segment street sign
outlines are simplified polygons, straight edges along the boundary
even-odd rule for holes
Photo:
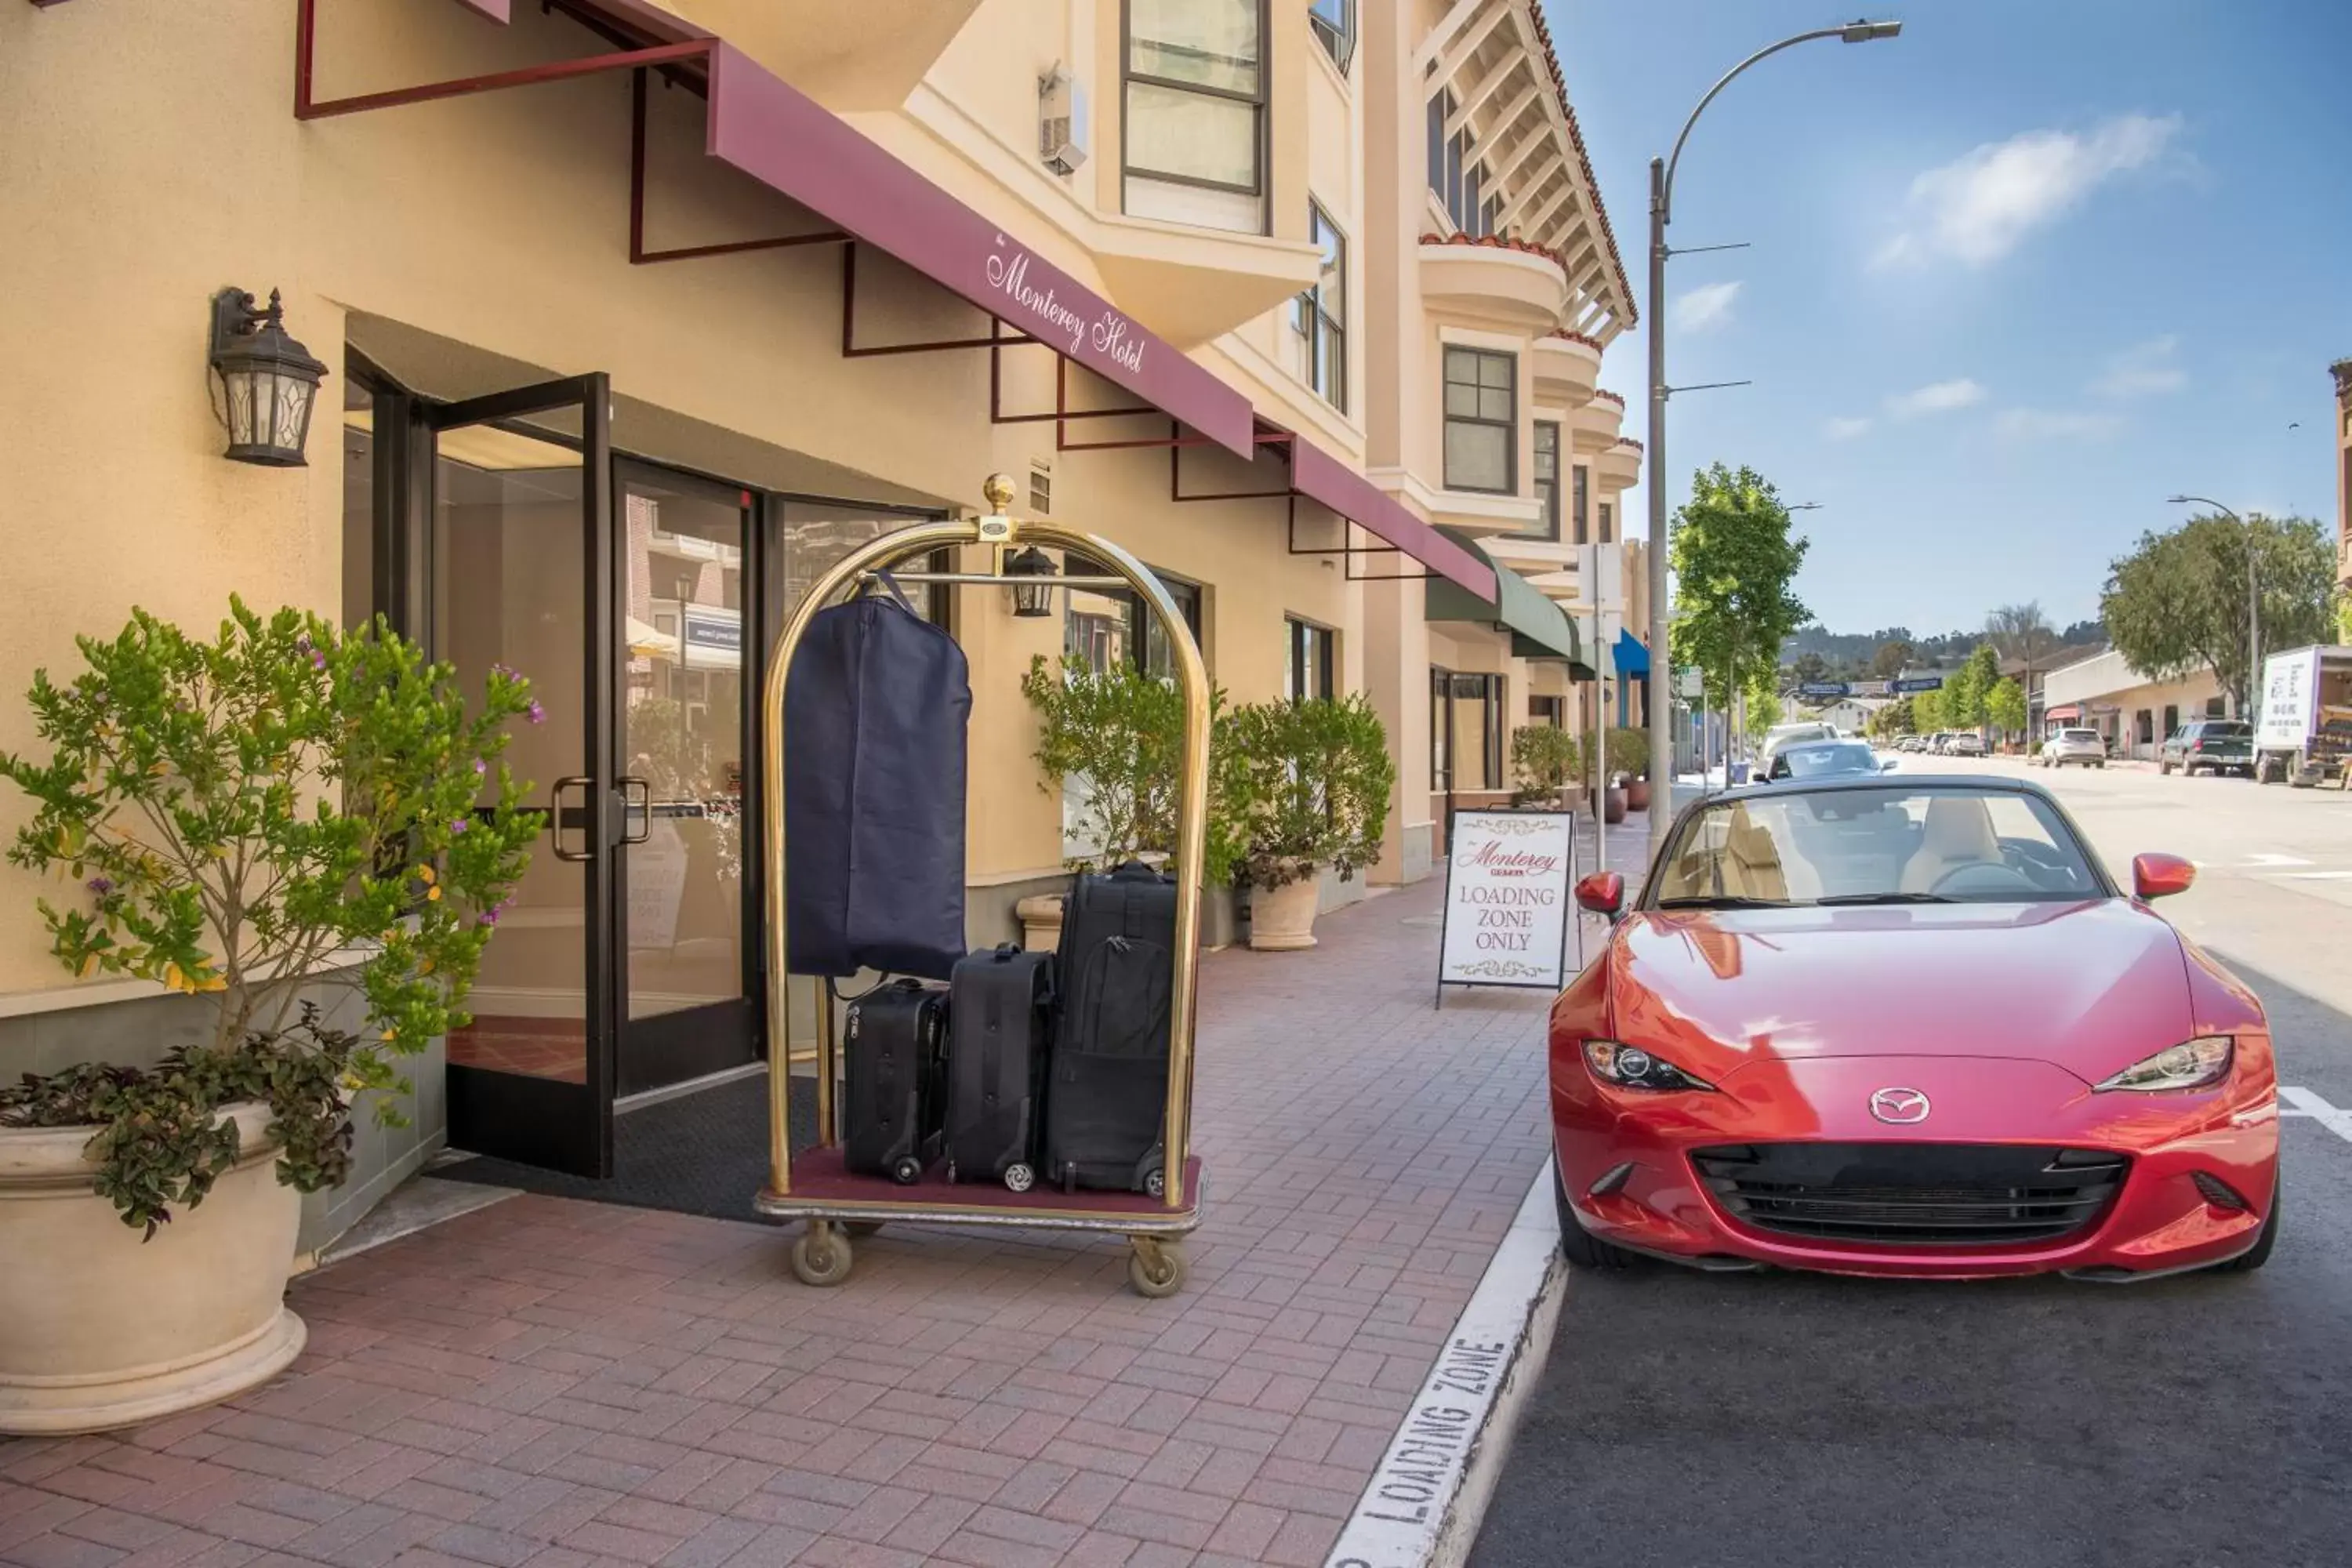
[[[1696,699],[1704,694],[1704,672],[1698,668],[1686,667],[1678,672],[1677,686],[1678,694],[1686,699]]]
[[[1891,695],[1892,682],[1882,679],[1850,682],[1850,695],[1862,698],[1883,698]]]
[[[1939,689],[1944,683],[1943,677],[1937,675],[1899,679],[1892,682],[1892,689],[1898,694]]]
[[[1799,694],[1808,698],[1833,698],[1850,695],[1850,684],[1845,682],[1820,681],[1802,682],[1798,689]]]

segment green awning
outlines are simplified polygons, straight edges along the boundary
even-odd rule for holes
[[[1425,620],[1432,622],[1468,622],[1486,625],[1510,633],[1515,658],[1565,660],[1580,668],[1584,667],[1576,626],[1562,609],[1522,577],[1500,565],[1477,538],[1442,525],[1437,531],[1494,566],[1497,597],[1490,603],[1454,582],[1433,574],[1425,584]]]

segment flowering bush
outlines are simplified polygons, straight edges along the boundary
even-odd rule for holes
[[[299,1117],[362,1089],[408,1089],[389,1061],[468,1021],[462,1006],[485,947],[541,827],[500,756],[510,721],[544,717],[522,677],[496,666],[470,711],[454,675],[381,623],[346,635],[315,616],[284,608],[266,619],[233,598],[230,616],[208,643],[140,610],[114,640],[79,639],[87,669],[62,686],[37,671],[29,699],[49,760],[0,753],[0,772],[36,805],[7,853],[12,863],[80,884],[74,900],[38,902],[57,958],[76,975],[129,974],[217,999],[210,1041],[139,1081],[68,1074],[8,1091],[0,1120],[56,1127],[109,1115],[158,1117],[158,1096],[184,1111],[161,1153],[113,1124],[92,1143],[126,1222],[152,1229],[173,1201],[196,1202],[220,1163],[214,1090],[273,1082],[274,1135],[291,1141]],[[289,1026],[307,990],[335,983],[355,985],[365,1002],[366,1036]],[[280,1165],[280,1178],[307,1190],[341,1179],[339,1162],[308,1157]],[[146,1147],[144,1170],[127,1173],[108,1152]],[[376,1105],[381,1121],[400,1120],[388,1096]]]

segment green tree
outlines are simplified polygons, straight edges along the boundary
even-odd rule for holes
[[[2254,672],[2248,668],[2248,551],[2252,548],[2263,648],[2279,649],[2322,641],[2334,635],[2337,595],[2333,542],[2318,522],[2302,517],[2275,520],[2253,513],[2242,527],[2225,517],[2200,513],[2169,531],[2145,532],[2131,552],[2114,561],[2102,599],[2102,617],[2115,646],[2136,668],[2158,679],[2178,679],[2207,668],[2244,705]]]
[[[1986,697],[1994,684],[2000,679],[1999,657],[1990,643],[1979,643],[1958,670],[1946,680],[1943,706],[1946,721],[1950,727],[1964,730],[1979,729],[1986,723]]]
[[[1933,734],[1948,727],[1944,709],[1944,694],[1940,689],[1921,691],[1911,695],[1912,717],[1917,732]]]
[[[1787,668],[1788,680],[1784,683],[1787,689],[1795,690],[1806,683],[1832,679],[1829,663],[1819,653],[1808,652],[1799,656]]]
[[[2015,678],[2003,677],[1987,692],[1984,705],[1988,721],[1998,730],[2013,733],[2024,731],[2028,721],[2028,709],[2024,689]]]
[[[1914,647],[1908,640],[1895,639],[1880,643],[1870,661],[1869,672],[1872,679],[1891,679],[1900,677],[1914,657]]]
[[[1770,484],[1749,468],[1732,469],[1720,462],[1695,476],[1692,498],[1678,512],[1670,559],[1679,584],[1670,641],[1673,663],[1702,669],[1710,705],[1727,707],[1733,693],[1754,685],[1759,671],[1769,688],[1783,644],[1811,617],[1791,589],[1809,542],[1791,535],[1789,510]]]
[[[1914,733],[1916,698],[1907,696],[1894,700],[1876,710],[1871,717],[1866,727],[1867,732],[1874,738],[1896,736]]]
[[[1781,722],[1784,716],[1784,708],[1769,677],[1760,674],[1751,684],[1747,695],[1746,731],[1751,740],[1759,740],[1774,726]]]

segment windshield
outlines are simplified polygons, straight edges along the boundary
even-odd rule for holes
[[[2205,723],[2200,732],[2204,738],[2227,739],[2246,739],[2252,734],[2251,727],[2243,721],[2214,721]]]
[[[1953,785],[1921,787],[1889,785],[1884,788],[1780,791],[1714,802],[1683,819],[1654,885],[1654,907],[1675,908],[1926,902],[1987,903],[2071,900],[2105,896],[2080,843],[2048,802],[2032,795]]]
[[[1772,777],[1802,779],[1832,774],[1869,773],[1878,772],[1875,755],[1867,744],[1843,742],[1834,743],[1805,742],[1790,745],[1776,756],[1771,772]]]

